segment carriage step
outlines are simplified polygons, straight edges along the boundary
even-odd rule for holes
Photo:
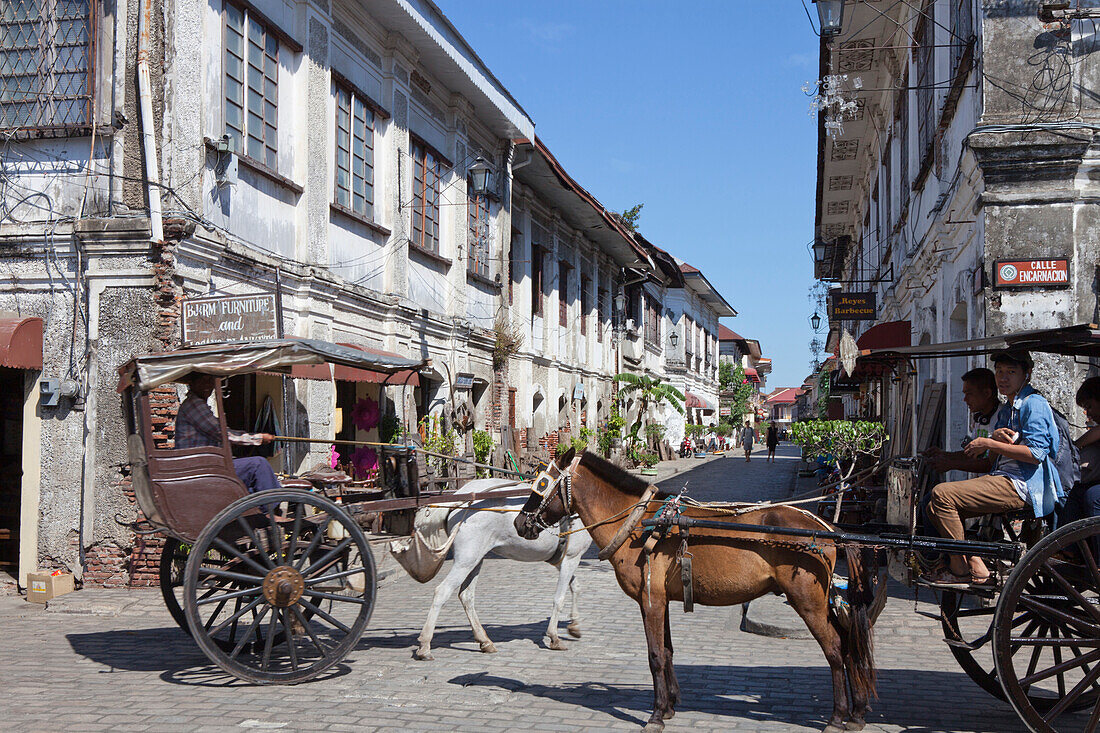
[[[976,651],[982,647],[988,640],[988,636],[984,636],[977,640],[978,643],[970,643],[960,640],[949,639],[945,638],[945,643],[952,647],[957,648],[964,649],[968,651]]]

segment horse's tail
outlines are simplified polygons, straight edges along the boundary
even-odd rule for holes
[[[846,553],[849,575],[847,598],[850,610],[850,626],[844,634],[850,684],[862,692],[864,700],[876,697],[876,672],[873,656],[873,633],[876,599],[872,583],[875,550],[868,548],[858,549],[848,546]]]

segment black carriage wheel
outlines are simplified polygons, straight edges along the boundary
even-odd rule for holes
[[[234,502],[208,523],[196,541],[185,571],[184,606],[191,634],[208,658],[229,674],[256,684],[290,684],[309,680],[343,659],[359,640],[372,612],[376,588],[376,572],[372,554],[361,528],[341,507],[320,495],[294,489],[254,494]],[[233,563],[232,569],[196,560],[213,549]],[[284,506],[286,510],[277,517],[273,511]]]
[[[1092,539],[1100,537],[1100,516],[1068,524],[1040,540],[1015,567],[1002,591],[993,620],[993,651],[998,678],[1010,703],[1032,732],[1096,731],[1100,725],[1100,572],[1090,548]],[[1090,714],[1070,714],[1089,709]]]
[[[189,552],[189,548],[173,537],[167,537],[162,549],[159,566],[159,583],[162,596],[168,611],[176,622],[186,633],[190,634],[186,617],[177,594],[182,592],[185,566]]]
[[[969,602],[967,594],[950,591],[943,591],[940,602],[941,626],[950,651],[966,674],[984,690],[997,698],[1004,699],[1004,693],[997,678],[992,655],[991,628],[994,607],[982,607],[975,596],[973,603]]]

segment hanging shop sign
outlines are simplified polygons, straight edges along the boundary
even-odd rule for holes
[[[278,338],[276,296],[272,292],[238,296],[222,296],[186,299],[182,303],[182,342],[188,346],[215,343],[273,339]]]
[[[474,375],[469,373],[457,373],[455,381],[455,389],[472,389],[474,382]]]
[[[877,316],[876,299],[876,294],[872,292],[853,293],[849,292],[831,292],[830,297],[830,322],[845,321],[851,321],[876,320]]]
[[[719,417],[727,417],[731,415],[731,407],[719,407]]]
[[[1057,288],[1069,286],[1068,258],[1056,258],[1041,260],[999,260],[994,263],[994,286],[999,287],[1024,287]]]

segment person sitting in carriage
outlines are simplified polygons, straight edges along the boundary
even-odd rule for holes
[[[986,475],[963,481],[941,483],[933,488],[928,508],[930,519],[942,536],[965,540],[963,518],[1030,508],[1036,518],[1050,515],[1064,494],[1054,461],[1060,440],[1051,405],[1029,383],[1034,365],[1029,353],[1021,349],[995,353],[992,358],[998,391],[1007,399],[998,411],[990,437],[977,437],[968,443],[963,452],[972,459],[988,454],[993,460],[992,470]],[[993,579],[983,560],[976,556],[951,555],[947,567],[923,577],[926,582],[940,586],[958,588],[992,583]]]
[[[175,432],[175,447],[180,449],[210,446],[221,446],[222,436],[219,422],[209,406],[208,400],[216,384],[214,376],[194,372],[185,381],[189,388],[187,397],[182,401],[177,413]],[[259,456],[233,459],[235,471],[250,493],[282,488],[267,459]],[[228,436],[230,443],[238,445],[258,445],[271,443],[274,439],[273,435],[266,433],[247,433],[229,429]]]

